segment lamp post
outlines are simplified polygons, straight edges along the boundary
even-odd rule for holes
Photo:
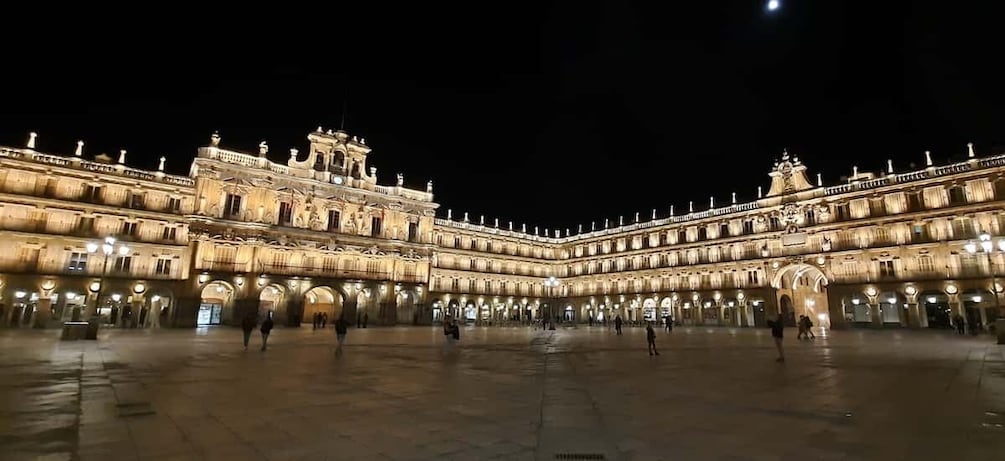
[[[99,251],[104,255],[103,266],[96,295],[95,307],[92,316],[97,317],[99,312],[101,296],[104,289],[104,280],[107,274],[109,258],[112,254],[116,253],[121,256],[125,256],[129,254],[130,250],[128,246],[121,244],[117,249],[115,248],[116,238],[109,236],[104,239],[104,243],[99,245],[98,243],[94,242],[87,243],[86,247],[88,254],[93,254]]]
[[[998,239],[997,246],[992,242],[992,238],[990,234],[986,232],[982,232],[979,236],[979,242],[970,241],[964,247],[968,254],[974,255],[978,252],[983,253],[986,258],[990,275],[992,292],[995,302],[996,315],[1000,309],[999,292],[996,280],[992,257],[992,253],[998,252],[1005,253],[1005,239]],[[986,318],[983,309],[980,310],[981,315],[982,329],[985,322],[986,324]]]
[[[556,277],[551,276],[544,281],[544,285],[548,288],[548,295],[550,299],[549,303],[549,307],[546,318],[549,324],[551,329],[554,329],[553,309],[556,301],[554,294],[554,290],[559,286],[560,282]]]

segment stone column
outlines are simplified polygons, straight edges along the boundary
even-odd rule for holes
[[[144,295],[134,293],[131,298],[132,299],[131,304],[132,313],[130,321],[130,325],[125,326],[128,328],[144,327],[146,314],[141,311],[144,307]]]
[[[913,303],[908,303],[907,314],[908,316],[907,321],[907,325],[909,328],[916,329],[921,328],[921,324],[919,316],[919,304],[915,302]]]
[[[52,298],[48,295],[39,298],[34,316],[33,327],[36,328],[46,328],[48,322],[51,317]]]
[[[869,306],[871,321],[873,327],[882,327],[883,323],[882,318],[882,314],[880,310],[879,302],[873,299],[869,299],[868,308]]]

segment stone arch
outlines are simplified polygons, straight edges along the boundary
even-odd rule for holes
[[[323,285],[319,285],[311,288],[304,293],[303,306],[303,322],[312,319],[315,313],[327,314],[329,323],[332,323],[339,316],[343,315],[343,310],[344,300],[341,293],[332,287]]]
[[[196,324],[200,326],[215,325],[223,324],[223,318],[230,318],[233,314],[233,307],[237,291],[233,285],[226,281],[217,279],[206,283],[200,293],[200,305],[197,313]]]
[[[398,323],[417,324],[419,320],[417,316],[418,314],[416,307],[418,298],[416,293],[412,290],[400,289],[395,295],[395,306],[396,318]]]
[[[258,312],[259,318],[264,318],[264,315],[270,311],[274,312],[285,311],[286,295],[286,290],[283,285],[276,283],[272,283],[262,288],[259,297],[259,301]]]
[[[658,318],[657,303],[657,299],[654,297],[644,299],[642,305],[642,319],[645,321],[651,321],[655,322]]]
[[[780,313],[783,306],[783,297],[788,297],[790,311],[784,311],[786,326],[795,326],[796,319],[802,315],[809,316],[815,324],[824,325],[831,325],[827,289],[829,281],[824,273],[817,267],[804,263],[794,263],[781,268],[772,276],[771,285],[775,289]]]
[[[173,291],[167,288],[152,288],[144,294],[144,304],[140,314],[140,319],[141,325],[152,327],[170,327],[172,322],[173,312],[176,300]]]
[[[818,268],[805,263],[797,263],[788,265],[779,269],[772,278],[771,286],[777,289],[795,289],[804,277],[811,281],[810,285],[814,291],[819,291],[825,288],[828,284],[828,280],[825,274]]]
[[[942,290],[928,290],[920,292],[917,296],[920,314],[923,316],[923,321],[922,326],[939,329],[950,329],[953,325],[953,314],[952,307],[949,296]]]

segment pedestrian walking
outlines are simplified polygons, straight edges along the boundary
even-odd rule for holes
[[[267,347],[267,341],[273,326],[272,314],[273,313],[269,312],[266,317],[262,324],[260,329],[262,337],[262,345],[261,350],[265,351]]]
[[[342,354],[342,349],[347,333],[347,323],[343,316],[339,316],[336,320],[334,325],[337,339],[336,355],[339,356]]]
[[[242,321],[243,339],[244,350],[247,350],[250,338],[253,331],[257,323],[256,318],[255,312],[248,312]]]
[[[672,317],[668,316],[666,318],[666,323],[665,328],[667,333],[672,333],[673,324],[673,320]]]
[[[316,312],[312,314],[312,327],[315,331],[318,328],[320,321],[319,313]]]
[[[779,314],[775,320],[769,320],[767,323],[771,329],[771,333],[778,352],[778,357],[775,362],[785,362],[782,343],[784,324],[782,318],[782,314]]]
[[[321,328],[325,328],[328,320],[328,316],[326,312],[321,314]]]
[[[646,325],[646,329],[648,348],[650,356],[655,355],[659,355],[659,352],[657,351],[655,342],[656,336],[655,332],[652,325],[652,321],[648,321]]]
[[[622,335],[622,324],[623,322],[620,316],[620,314],[616,315],[616,316],[614,321],[616,333],[618,335]]]

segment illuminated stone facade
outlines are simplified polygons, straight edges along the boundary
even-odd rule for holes
[[[959,313],[969,325],[988,325],[1002,314],[992,281],[1005,264],[997,236],[1004,236],[1005,156],[977,158],[971,149],[963,162],[913,171],[853,174],[842,184],[826,187],[808,178],[805,165],[785,153],[771,170],[769,189],[753,202],[716,204],[665,217],[647,216],[562,233],[467,217],[438,219],[430,182],[424,190],[407,189],[400,174],[394,186],[378,186],[365,140],[320,129],[308,135],[309,151],[304,155],[293,149],[284,165],[267,159],[268,145],[262,143],[257,154],[224,149],[217,134],[198,152],[187,178],[162,173],[137,170],[124,165],[126,152],[84,161],[81,144],[71,157],[37,152],[34,134],[25,148],[0,148],[0,304],[5,327],[56,326],[69,319],[99,314],[107,324],[123,327],[184,326],[238,322],[247,313],[272,311],[280,324],[297,325],[319,312],[380,325],[436,323],[448,315],[480,324],[513,325],[549,317],[568,322],[609,321],[617,314],[630,323],[671,318],[685,325],[761,326],[782,308],[790,322],[806,314],[819,326],[948,327]],[[979,245],[966,249],[982,232],[992,236],[987,252]],[[107,236],[115,238],[107,257],[102,247]]]

